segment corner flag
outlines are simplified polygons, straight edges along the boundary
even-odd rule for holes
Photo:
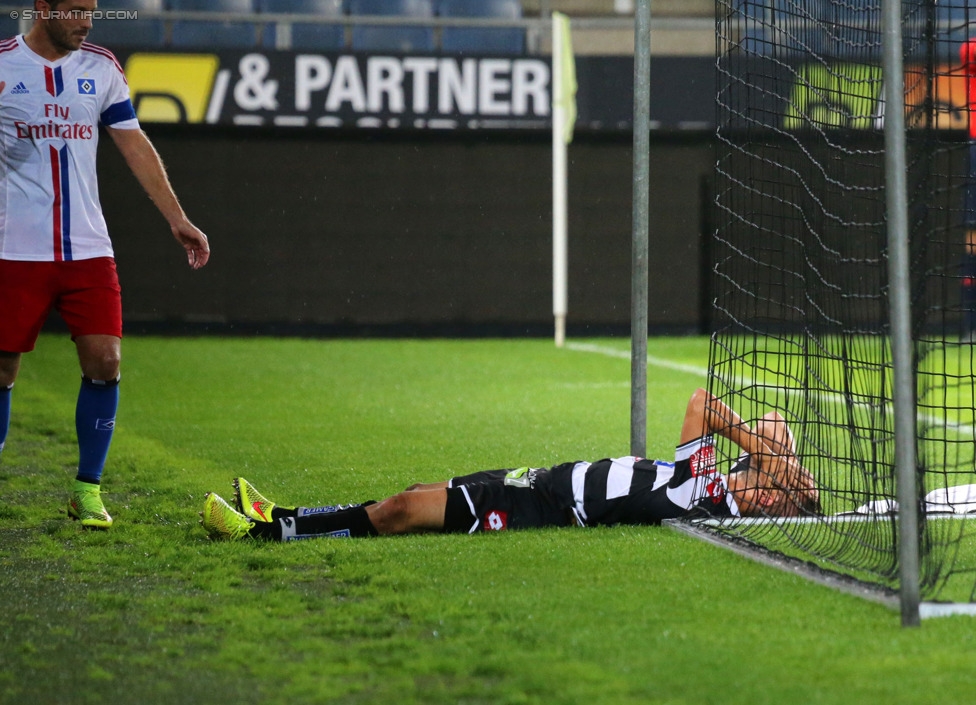
[[[556,346],[561,347],[565,340],[566,315],[568,311],[567,198],[567,146],[572,140],[577,113],[576,108],[577,81],[570,34],[570,20],[564,13],[552,12],[552,131],[553,187],[553,308]]]
[[[565,118],[562,126],[564,143],[568,144],[572,142],[574,128],[577,115],[576,95],[578,87],[577,83],[575,61],[572,45],[570,22],[568,16],[560,12],[552,12],[553,26],[553,55],[558,63],[558,68],[554,68],[554,73],[558,72],[559,82],[554,87],[553,104],[565,109]]]

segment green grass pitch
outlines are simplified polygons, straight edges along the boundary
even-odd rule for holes
[[[629,341],[590,341],[597,349],[557,349],[547,340],[377,341],[128,338],[124,344],[122,402],[103,490],[117,525],[107,533],[82,533],[62,511],[75,460],[73,410],[79,377],[72,347],[64,337],[44,336],[24,362],[15,392],[13,425],[0,466],[0,593],[5,620],[0,633],[0,702],[63,703],[642,703],[858,703],[969,702],[976,687],[976,624],[970,616],[927,620],[920,629],[901,629],[897,613],[660,527],[550,530],[477,536],[430,535],[364,540],[320,540],[289,545],[210,542],[196,521],[207,490],[231,494],[231,478],[241,473],[269,496],[290,503],[347,502],[381,498],[409,485],[479,469],[533,465],[627,453],[629,432]],[[670,458],[687,396],[705,381],[706,339],[650,340],[648,453]]]

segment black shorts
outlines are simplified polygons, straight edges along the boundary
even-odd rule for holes
[[[570,508],[557,505],[545,486],[517,486],[506,484],[505,479],[510,471],[501,470],[481,472],[452,480],[451,487],[447,491],[444,531],[470,533],[502,530],[577,525]]]

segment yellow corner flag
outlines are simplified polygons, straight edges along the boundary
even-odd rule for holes
[[[572,142],[577,113],[576,96],[578,86],[576,76],[575,60],[573,52],[569,17],[561,12],[552,12],[553,30],[553,51],[554,73],[558,73],[560,81],[554,87],[553,103],[564,108],[566,112],[563,128],[563,141],[568,144]],[[558,61],[558,67],[554,66]]]

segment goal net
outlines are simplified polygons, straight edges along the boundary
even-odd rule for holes
[[[717,112],[716,225],[712,247],[714,306],[710,390],[750,420],[776,408],[790,423],[800,457],[820,485],[823,514],[796,519],[740,520],[719,524],[717,530],[753,545],[790,555],[886,588],[898,589],[897,512],[894,464],[892,365],[889,331],[883,118],[887,110],[904,110],[907,124],[907,168],[912,327],[916,400],[922,597],[926,600],[976,601],[976,522],[965,518],[976,509],[974,368],[976,323],[976,197],[968,127],[966,42],[976,31],[976,5],[970,0],[908,0],[902,1],[905,69],[904,106],[883,105],[881,0],[717,0]],[[734,462],[732,448],[720,448],[721,462]]]

